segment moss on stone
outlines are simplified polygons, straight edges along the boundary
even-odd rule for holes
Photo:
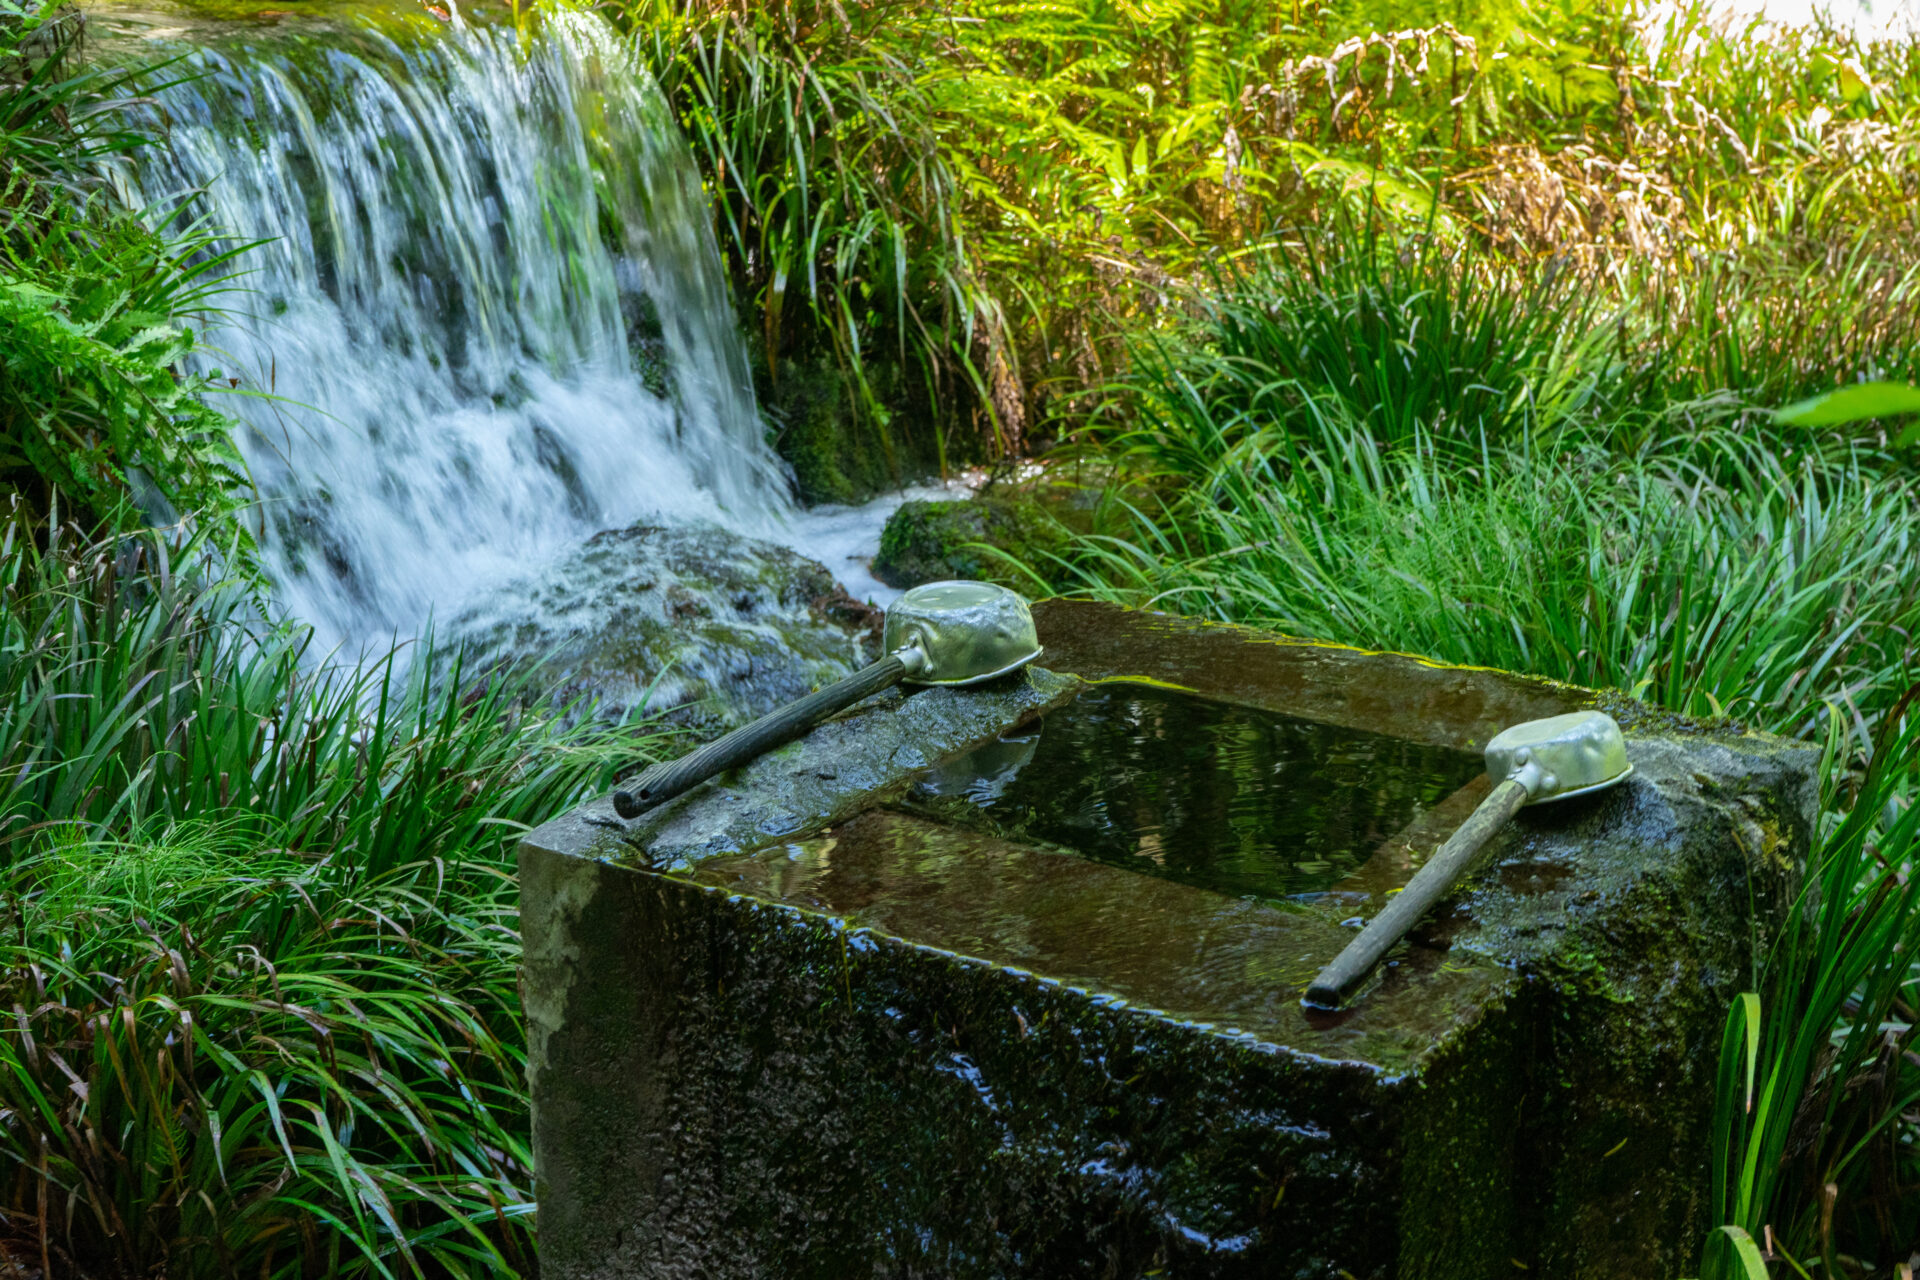
[[[1448,909],[1424,924],[1365,1007],[1268,1038],[1134,1005],[1091,961],[1035,963],[1037,925],[1073,924],[1070,911],[1014,912],[1011,893],[973,892],[1002,940],[933,897],[931,842],[890,850],[904,880],[891,901],[937,905],[940,928],[865,926],[881,882],[849,823],[820,838],[816,869],[841,878],[832,895],[791,879],[791,851],[765,855],[784,889],[675,881],[613,863],[590,813],[550,824],[523,845],[532,1070],[542,1186],[542,1262],[557,1276],[919,1274],[1451,1279],[1528,1274],[1588,1278],[1676,1274],[1706,1226],[1706,1140],[1715,1056],[1726,1006],[1792,900],[1813,832],[1816,749],[1686,723],[1634,735],[1632,776],[1611,791],[1522,812]],[[1366,725],[1397,715],[1401,733],[1484,740],[1490,726],[1555,713],[1594,695],[1564,686],[1156,618],[1075,605],[1036,610],[1050,654],[1089,678],[1147,674],[1242,702]],[[1370,1015],[1397,1018],[1393,982],[1423,1011],[1440,978],[1469,968],[1503,974],[1410,1060],[1354,1052],[1341,1037]],[[1267,967],[1247,976],[1288,1007],[1297,989]],[[1089,927],[1124,928],[1111,909]],[[1306,971],[1332,947],[1309,946]],[[1349,911],[1335,900],[1297,911]]]
[[[804,504],[857,503],[940,471],[942,461],[937,430],[926,407],[917,402],[897,370],[883,365],[869,368],[869,379],[880,402],[880,414],[862,410],[857,385],[829,359],[780,359],[777,376],[770,374],[764,361],[757,361],[756,391],[768,426],[768,441],[792,469],[799,495]]]
[[[1429,1086],[1459,1106],[1448,1114],[1474,1139],[1499,1132],[1502,1115],[1476,1116],[1477,1092],[1442,1081],[1388,1080],[1362,1066],[1277,1053],[1257,1043],[1100,1002],[1055,981],[845,927],[841,922],[612,865],[528,847],[522,865],[533,892],[527,956],[540,1187],[543,1272],[559,1277],[939,1275],[956,1277],[1181,1276],[1384,1280],[1395,1272],[1396,1223],[1382,1211],[1400,1177],[1402,1118]],[[1481,1241],[1463,1266],[1445,1265],[1428,1280],[1472,1280],[1503,1239]],[[1462,1045],[1461,1063],[1480,1062],[1485,1045]]]
[[[905,587],[946,579],[1014,580],[1016,576],[1006,559],[994,551],[1040,569],[1051,563],[1049,557],[1065,550],[1068,536],[1065,527],[1032,501],[989,497],[954,501],[913,501],[903,504],[886,523],[872,567],[876,577],[892,586]]]
[[[595,699],[598,714],[612,720],[642,705],[700,733],[715,733],[759,715],[852,672],[862,658],[854,627],[825,608],[837,587],[829,570],[787,548],[735,534],[715,525],[693,524],[671,529],[644,525],[601,532],[529,578],[507,583],[441,627],[445,671],[459,654],[468,678],[496,671],[531,672],[563,705],[585,695]]]

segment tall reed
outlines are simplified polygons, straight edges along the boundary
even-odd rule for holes
[[[180,543],[155,530],[92,542],[17,512],[0,533],[0,991],[19,1013],[0,1033],[0,1207],[11,1252],[75,1274],[427,1276],[530,1271],[532,1191],[517,993],[517,888],[505,864],[516,834],[612,780],[616,768],[649,753],[649,733],[606,732],[541,700],[537,686],[493,680],[427,682],[428,660],[360,668],[307,652],[307,632],[262,621],[247,583],[223,581],[203,535]]]
[[[1920,1162],[1914,1154],[1912,1109],[1920,1102],[1920,1059],[1912,1049],[1920,1018],[1920,977],[1913,958],[1920,947],[1920,887],[1912,873],[1920,848],[1920,807],[1913,803],[1920,771],[1920,721],[1909,716],[1918,686],[1891,709],[1865,777],[1848,775],[1838,716],[1832,722],[1823,795],[1830,828],[1819,843],[1804,893],[1763,965],[1758,988],[1735,1002],[1725,1028],[1713,1131],[1713,1206],[1722,1225],[1707,1240],[1703,1259],[1707,1276],[1765,1278],[1771,1262],[1779,1274],[1841,1276],[1884,1273],[1905,1262],[1920,1221]]]

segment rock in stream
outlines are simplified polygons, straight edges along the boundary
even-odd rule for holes
[[[595,714],[614,720],[641,704],[693,729],[712,732],[743,722],[849,673],[867,659],[861,645],[879,614],[847,599],[827,568],[788,549],[707,524],[664,527],[643,524],[599,533],[539,573],[505,585],[441,629],[441,652],[465,650],[464,681],[489,670],[535,671],[535,684],[552,689],[562,702],[588,694],[596,700]]]

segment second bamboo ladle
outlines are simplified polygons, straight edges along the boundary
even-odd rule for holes
[[[1357,990],[1380,960],[1432,906],[1441,900],[1470,867],[1480,849],[1524,806],[1590,793],[1616,784],[1632,772],[1619,726],[1604,713],[1590,712],[1557,716],[1509,727],[1490,741],[1484,751],[1488,776],[1502,780],[1412,879],[1313,982],[1300,1003],[1311,1010],[1336,1010]]]
[[[1006,588],[971,580],[929,583],[905,592],[886,612],[883,646],[888,654],[871,665],[732,732],[675,761],[655,765],[641,774],[629,789],[614,792],[614,808],[621,817],[629,820],[725,771],[800,736],[838,711],[904,680],[929,685],[968,685],[1010,673],[1030,663],[1042,651],[1027,601]]]

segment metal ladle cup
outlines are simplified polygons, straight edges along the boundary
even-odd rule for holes
[[[1632,772],[1619,726],[1602,712],[1565,714],[1509,727],[1490,741],[1484,751],[1488,776],[1502,779],[1468,818],[1387,905],[1311,984],[1300,1002],[1310,1010],[1337,1010],[1358,988],[1389,949],[1463,877],[1482,847],[1524,806],[1590,793],[1616,784]]]
[[[902,681],[931,685],[967,685],[1011,673],[1032,661],[1042,650],[1027,602],[1010,589],[974,581],[945,581],[922,585],[906,592],[887,610],[883,643],[888,655],[851,675],[729,733],[675,761],[659,763],[642,773],[628,789],[614,792],[614,810],[628,820],[682,794],[706,780],[800,736],[844,708]]]

